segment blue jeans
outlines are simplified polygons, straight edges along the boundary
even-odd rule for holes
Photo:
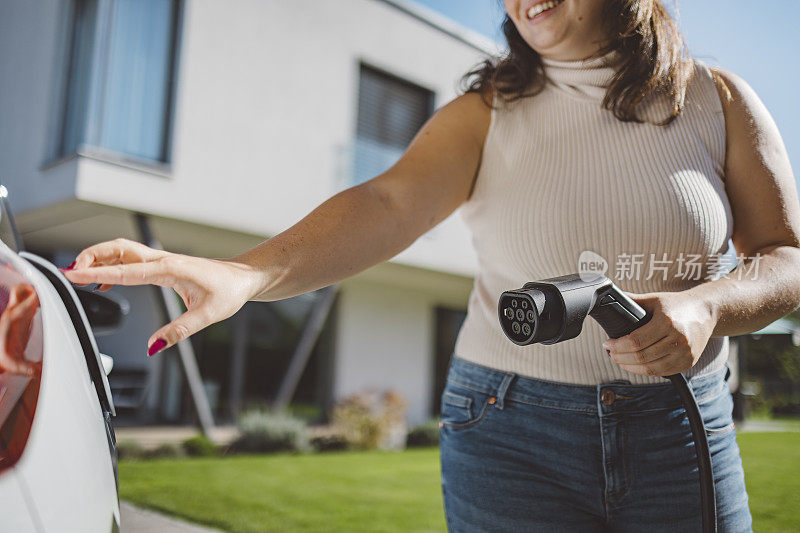
[[[442,397],[440,441],[443,496],[448,527],[452,532],[537,531],[701,532],[701,508],[698,471],[690,426],[680,399],[672,384],[635,385],[619,380],[592,386],[566,384],[524,377],[453,358]],[[732,401],[723,370],[690,381],[707,429],[715,480],[719,532],[752,531],[743,471],[732,418]]]

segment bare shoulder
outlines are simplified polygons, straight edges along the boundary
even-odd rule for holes
[[[461,112],[469,114],[476,118],[481,117],[487,119],[491,111],[492,92],[488,91],[484,93],[474,92],[468,92],[456,97],[443,107],[443,109],[446,107],[459,109]]]
[[[774,119],[751,86],[739,76],[723,69],[713,68],[712,73],[720,95],[726,123],[726,153],[725,164],[726,190],[732,206],[735,221],[732,236],[735,248],[747,254],[771,243],[796,243],[800,234],[800,214],[795,183],[787,152]]]
[[[755,127],[773,124],[772,118],[761,100],[749,84],[741,77],[727,70],[717,67],[709,67],[719,94],[725,114],[729,132],[734,128],[740,128],[746,126]]]
[[[765,105],[750,85],[738,75],[720,68],[713,68],[711,71],[716,83],[725,116],[727,143],[727,160],[743,159],[749,155],[757,155],[771,159],[782,166],[788,164],[788,157],[776,123]]]
[[[491,108],[492,96],[491,92],[482,94],[477,92],[468,92],[453,99],[436,112],[437,119],[459,129],[461,133],[467,135],[474,141],[482,145],[488,132],[491,119]]]

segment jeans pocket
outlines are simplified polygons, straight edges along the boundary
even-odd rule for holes
[[[448,382],[442,395],[441,404],[441,426],[453,429],[463,429],[474,426],[483,420],[489,410],[491,395]]]

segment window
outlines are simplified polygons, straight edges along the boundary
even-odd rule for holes
[[[352,177],[354,183],[361,183],[385,171],[398,160],[416,133],[433,112],[433,92],[366,66],[362,65],[360,71],[360,77],[358,101],[358,113]]]
[[[145,160],[166,161],[168,156],[171,100],[179,4],[179,0],[75,0],[73,35],[66,103],[60,151],[63,156],[81,150],[83,146],[95,147]]]

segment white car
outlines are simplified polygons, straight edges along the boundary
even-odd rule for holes
[[[101,532],[118,531],[120,521],[115,437],[111,424],[114,408],[106,375],[111,367],[111,359],[99,354],[84,306],[95,321],[114,320],[113,301],[102,295],[72,285],[51,262],[27,252],[17,250],[19,239],[5,199],[5,188],[0,185],[0,532]]]

